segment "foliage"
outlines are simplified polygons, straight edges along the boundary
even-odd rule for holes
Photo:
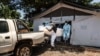
[[[60,0],[19,0],[21,1],[17,1],[16,4],[16,8],[19,9],[23,9],[26,14],[25,13],[25,18],[29,17],[27,18],[29,18],[35,15],[36,14],[41,12],[49,8],[58,2]]]
[[[65,0],[67,1],[75,3],[81,5],[88,5],[94,0]]]
[[[11,10],[9,6],[10,5],[5,5],[2,3],[0,3],[0,18],[4,18],[7,19],[5,18],[14,19],[19,19],[20,15],[20,13],[19,13],[15,10]]]
[[[96,3],[93,3],[93,6],[98,7],[100,8],[100,2]]]
[[[24,18],[30,18],[37,14],[46,10],[56,4],[60,1],[65,1],[73,3],[84,6],[93,7],[93,6],[97,7],[100,6],[100,3],[95,3],[92,5],[89,4],[94,0],[0,0],[0,2],[2,2],[5,6],[6,10],[5,8],[4,11],[1,12],[4,14],[0,14],[1,16],[4,15],[6,16],[2,16],[5,17],[7,17],[9,15],[8,19],[9,18],[18,18],[20,16],[19,13],[17,13],[15,9],[19,9],[24,10],[25,14],[26,13]],[[1,10],[1,9],[0,8],[0,10]],[[11,10],[12,10],[12,11],[11,12]],[[6,14],[7,14],[8,15],[6,15]]]
[[[2,4],[6,5],[10,4],[11,0],[0,0],[0,3],[4,3]]]

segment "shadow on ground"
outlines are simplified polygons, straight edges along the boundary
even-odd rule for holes
[[[58,51],[64,54],[66,52],[64,51],[72,52],[81,53],[85,51],[86,50],[82,47],[78,46],[66,45],[62,44],[64,43],[58,43],[57,45],[56,43],[56,48],[52,49],[51,48],[49,44],[45,44],[44,46],[39,46],[33,47],[33,50],[32,55],[34,56],[38,56],[42,54],[47,51]]]
[[[64,53],[64,51],[72,52],[81,53],[85,51],[85,48],[84,48],[80,46],[74,46],[69,44],[59,43],[58,43],[56,47],[56,51],[61,51],[59,52]]]
[[[37,46],[33,47],[32,52],[32,56],[39,56],[44,53],[48,51],[50,52],[54,51],[54,52],[58,51],[62,53],[63,55],[65,52],[65,51],[79,53],[84,53],[85,51],[94,52],[100,52],[100,48],[88,47],[84,46],[86,47],[80,46],[75,46],[67,44],[61,43],[57,43],[55,48],[53,49],[51,49],[50,44],[46,44],[39,46]],[[49,55],[49,54],[48,53],[48,55]]]
[[[48,50],[49,47],[50,49],[50,46],[46,44],[45,45],[37,46],[33,47],[32,54],[32,56],[37,56],[41,54],[42,54]]]

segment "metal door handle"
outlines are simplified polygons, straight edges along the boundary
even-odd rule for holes
[[[10,39],[10,37],[8,36],[6,37],[4,38],[6,39]]]

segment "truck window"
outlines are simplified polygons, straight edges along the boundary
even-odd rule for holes
[[[23,22],[19,20],[17,20],[17,24],[18,32],[21,33],[29,32],[28,28],[27,28]]]
[[[0,33],[5,33],[9,31],[8,24],[6,21],[0,21]]]

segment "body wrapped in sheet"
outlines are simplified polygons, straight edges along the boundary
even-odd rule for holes
[[[43,31],[46,35],[51,35],[51,32],[53,31],[48,31],[53,27],[51,26],[46,26],[40,25],[39,27],[39,31]]]

